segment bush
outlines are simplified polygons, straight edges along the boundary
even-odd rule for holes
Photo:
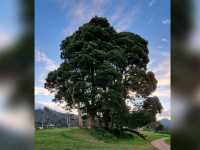
[[[128,133],[121,130],[115,129],[107,131],[109,130],[105,130],[101,128],[95,128],[97,129],[90,130],[90,133],[91,135],[99,140],[101,140],[105,142],[113,142],[120,139],[125,139],[133,137],[132,135]]]
[[[90,132],[91,135],[99,140],[103,140],[105,142],[112,141],[117,139],[118,138],[111,133],[105,130],[100,128],[95,128],[97,129],[92,129]]]

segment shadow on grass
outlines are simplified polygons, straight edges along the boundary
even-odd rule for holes
[[[107,130],[99,128],[94,128],[96,129],[88,130],[91,136],[106,143],[113,143],[121,141],[134,141],[136,139],[136,135],[134,135],[130,133],[118,130]]]

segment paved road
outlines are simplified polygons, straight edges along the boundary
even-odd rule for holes
[[[165,138],[160,139],[156,140],[155,140],[151,142],[152,145],[159,150],[170,150],[170,145],[169,145],[164,142]]]

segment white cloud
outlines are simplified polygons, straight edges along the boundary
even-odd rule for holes
[[[36,66],[36,74],[35,79],[37,86],[41,86],[40,87],[44,85],[45,81],[45,79],[50,71],[52,71],[58,68],[59,65],[54,61],[48,57],[45,53],[37,49],[35,51],[35,59],[37,63]],[[47,89],[42,88],[37,88],[37,94],[42,93],[39,95],[52,95],[45,90]]]
[[[44,63],[45,67],[46,65],[46,70],[50,71],[55,70],[58,66],[54,61],[47,56],[44,52],[37,50],[35,51],[36,57],[36,62]]]
[[[170,84],[170,76],[168,75],[164,76],[162,76],[158,81],[158,86],[169,86]]]
[[[162,20],[162,24],[170,24],[170,19],[164,19],[166,20]]]
[[[149,7],[151,7],[155,4],[156,0],[151,0],[149,3]]]
[[[64,34],[65,36],[69,36],[73,34],[73,32],[74,32],[78,29],[78,25],[76,24],[73,25],[72,21],[71,24],[67,26],[64,30]]]
[[[66,109],[64,108],[66,105],[66,103],[60,103],[50,102],[46,102],[36,101],[35,105],[35,109],[44,109],[44,107],[48,107],[50,109],[60,112],[65,113],[66,111]]]
[[[162,98],[165,97],[170,97],[170,93],[169,86],[167,89],[161,90],[157,89],[154,93],[152,93],[153,96],[157,96]]]
[[[118,32],[119,30],[119,32],[128,30],[130,26],[134,23],[137,18],[139,13],[140,13],[141,7],[140,3],[139,2],[137,3],[136,4],[131,6],[132,7],[127,7],[125,3],[120,3],[113,11],[112,15],[107,18],[111,19],[109,20],[114,27],[115,27]]]
[[[171,76],[170,71],[170,60],[166,59],[168,60],[163,60],[165,61],[161,62],[161,64],[156,67],[159,67],[155,69],[155,73],[157,77],[158,81],[158,86],[170,86],[170,74]]]
[[[36,49],[35,51],[36,57],[35,55],[36,62],[43,64],[42,66],[41,64],[42,70],[43,71],[39,73],[41,74],[36,74],[36,82],[38,86],[40,82],[43,86],[44,85],[45,79],[49,71],[50,71],[54,70],[58,68],[58,65],[52,60],[43,52]],[[35,87],[35,95],[38,96],[36,95],[50,96],[54,96],[54,94],[49,92],[48,90],[43,87],[39,86]],[[39,66],[41,65],[36,65]]]
[[[116,13],[113,14],[113,16],[111,16],[111,21],[114,25],[117,31],[121,32],[122,31],[126,31],[135,20],[137,16],[138,10],[135,8],[134,8],[127,10],[124,8],[124,10],[122,9],[117,10]]]
[[[162,105],[163,105],[164,109],[162,113],[157,116],[158,121],[159,120],[165,118],[170,119],[170,101],[171,97],[170,84],[170,78],[171,74],[170,69],[170,54],[165,52],[160,52],[155,54],[157,55],[155,56],[154,57],[153,62],[150,66],[150,70],[152,70],[155,74],[155,76],[158,81],[157,88],[155,92],[151,94],[153,95],[151,96],[158,96]]]
[[[64,1],[62,0],[62,3],[60,3],[61,7],[67,12],[66,16],[68,20],[70,17],[70,22],[69,22],[64,30],[65,37],[70,35],[75,31],[84,23],[88,22],[92,17],[97,16],[107,17],[112,24],[117,30],[118,31],[123,31],[127,30],[134,21],[138,12],[140,9],[138,4],[130,6],[132,7],[127,8],[127,3],[123,1],[120,1],[119,7],[113,7],[112,1],[104,0],[91,0],[89,4],[87,0],[80,0],[75,3],[76,2],[69,3],[69,1]],[[109,14],[106,12],[110,11],[110,10],[112,6],[112,14],[108,16],[107,14]]]
[[[42,87],[35,87],[35,95],[40,95],[49,96],[53,96],[53,94],[51,93],[46,89]]]
[[[62,103],[57,102],[59,103],[51,102],[46,102],[36,101],[35,105],[35,109],[43,109],[44,107],[48,107],[48,108],[58,112],[65,113],[72,113],[77,115],[78,114],[77,109],[71,109],[69,110],[65,108],[67,108],[66,106],[66,102],[63,101]]]
[[[154,65],[151,66],[151,68],[154,72],[159,80],[162,80],[163,82],[167,80],[168,79],[170,79],[170,56],[168,53],[167,55],[163,53],[160,57],[160,59],[157,59],[154,64]]]
[[[105,0],[92,0],[89,4],[87,0],[83,0],[75,3],[73,2],[69,3],[69,1],[61,1],[63,2],[59,4],[63,5],[61,7],[67,11],[66,15],[67,19],[70,18],[70,22],[66,27],[64,30],[65,37],[71,35],[74,31],[78,29],[79,26],[88,21],[89,21],[90,18],[96,16],[96,15],[103,16],[104,12],[102,12],[106,9],[102,9],[106,7],[109,1]],[[64,6],[66,7],[63,7]]]
[[[165,38],[162,38],[161,41],[163,42],[167,42],[169,41]]]
[[[83,1],[79,1],[79,3],[76,3],[72,9],[72,11],[71,9],[72,18],[77,19],[86,20],[93,16],[97,15],[104,8],[108,1],[106,0],[92,0],[89,5],[88,2],[89,1],[81,0]]]
[[[171,120],[171,110],[169,109],[165,109],[167,108],[163,109],[161,114],[157,114],[156,118],[157,116],[157,120],[167,119]]]
[[[161,97],[166,97],[170,98],[170,75],[171,77],[170,68],[170,55],[168,55],[164,54],[160,56],[160,59],[156,60],[155,60],[154,64],[151,65],[151,69],[155,74],[156,78],[158,81],[157,90],[151,95],[155,95]]]
[[[47,72],[43,72],[45,73],[40,73],[42,74],[38,77],[40,78],[39,80],[43,85],[45,83],[45,79],[47,75]]]

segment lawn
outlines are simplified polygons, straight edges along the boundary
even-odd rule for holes
[[[165,139],[165,141],[167,144],[171,144],[171,138],[169,137]]]
[[[119,138],[116,137],[109,133],[103,133],[103,134],[95,130],[82,129],[76,128],[65,128],[61,129],[53,129],[37,130],[35,136],[35,146],[36,150],[153,150],[152,146],[146,141],[139,137],[135,135],[127,137]],[[148,135],[153,135],[152,139],[154,139],[158,137],[160,138],[162,136],[155,136],[154,137],[153,132]]]
[[[147,139],[147,140],[151,141],[162,138],[167,138],[165,139],[170,138],[170,135],[165,133],[161,133],[152,131],[142,131],[142,132],[145,136]]]

